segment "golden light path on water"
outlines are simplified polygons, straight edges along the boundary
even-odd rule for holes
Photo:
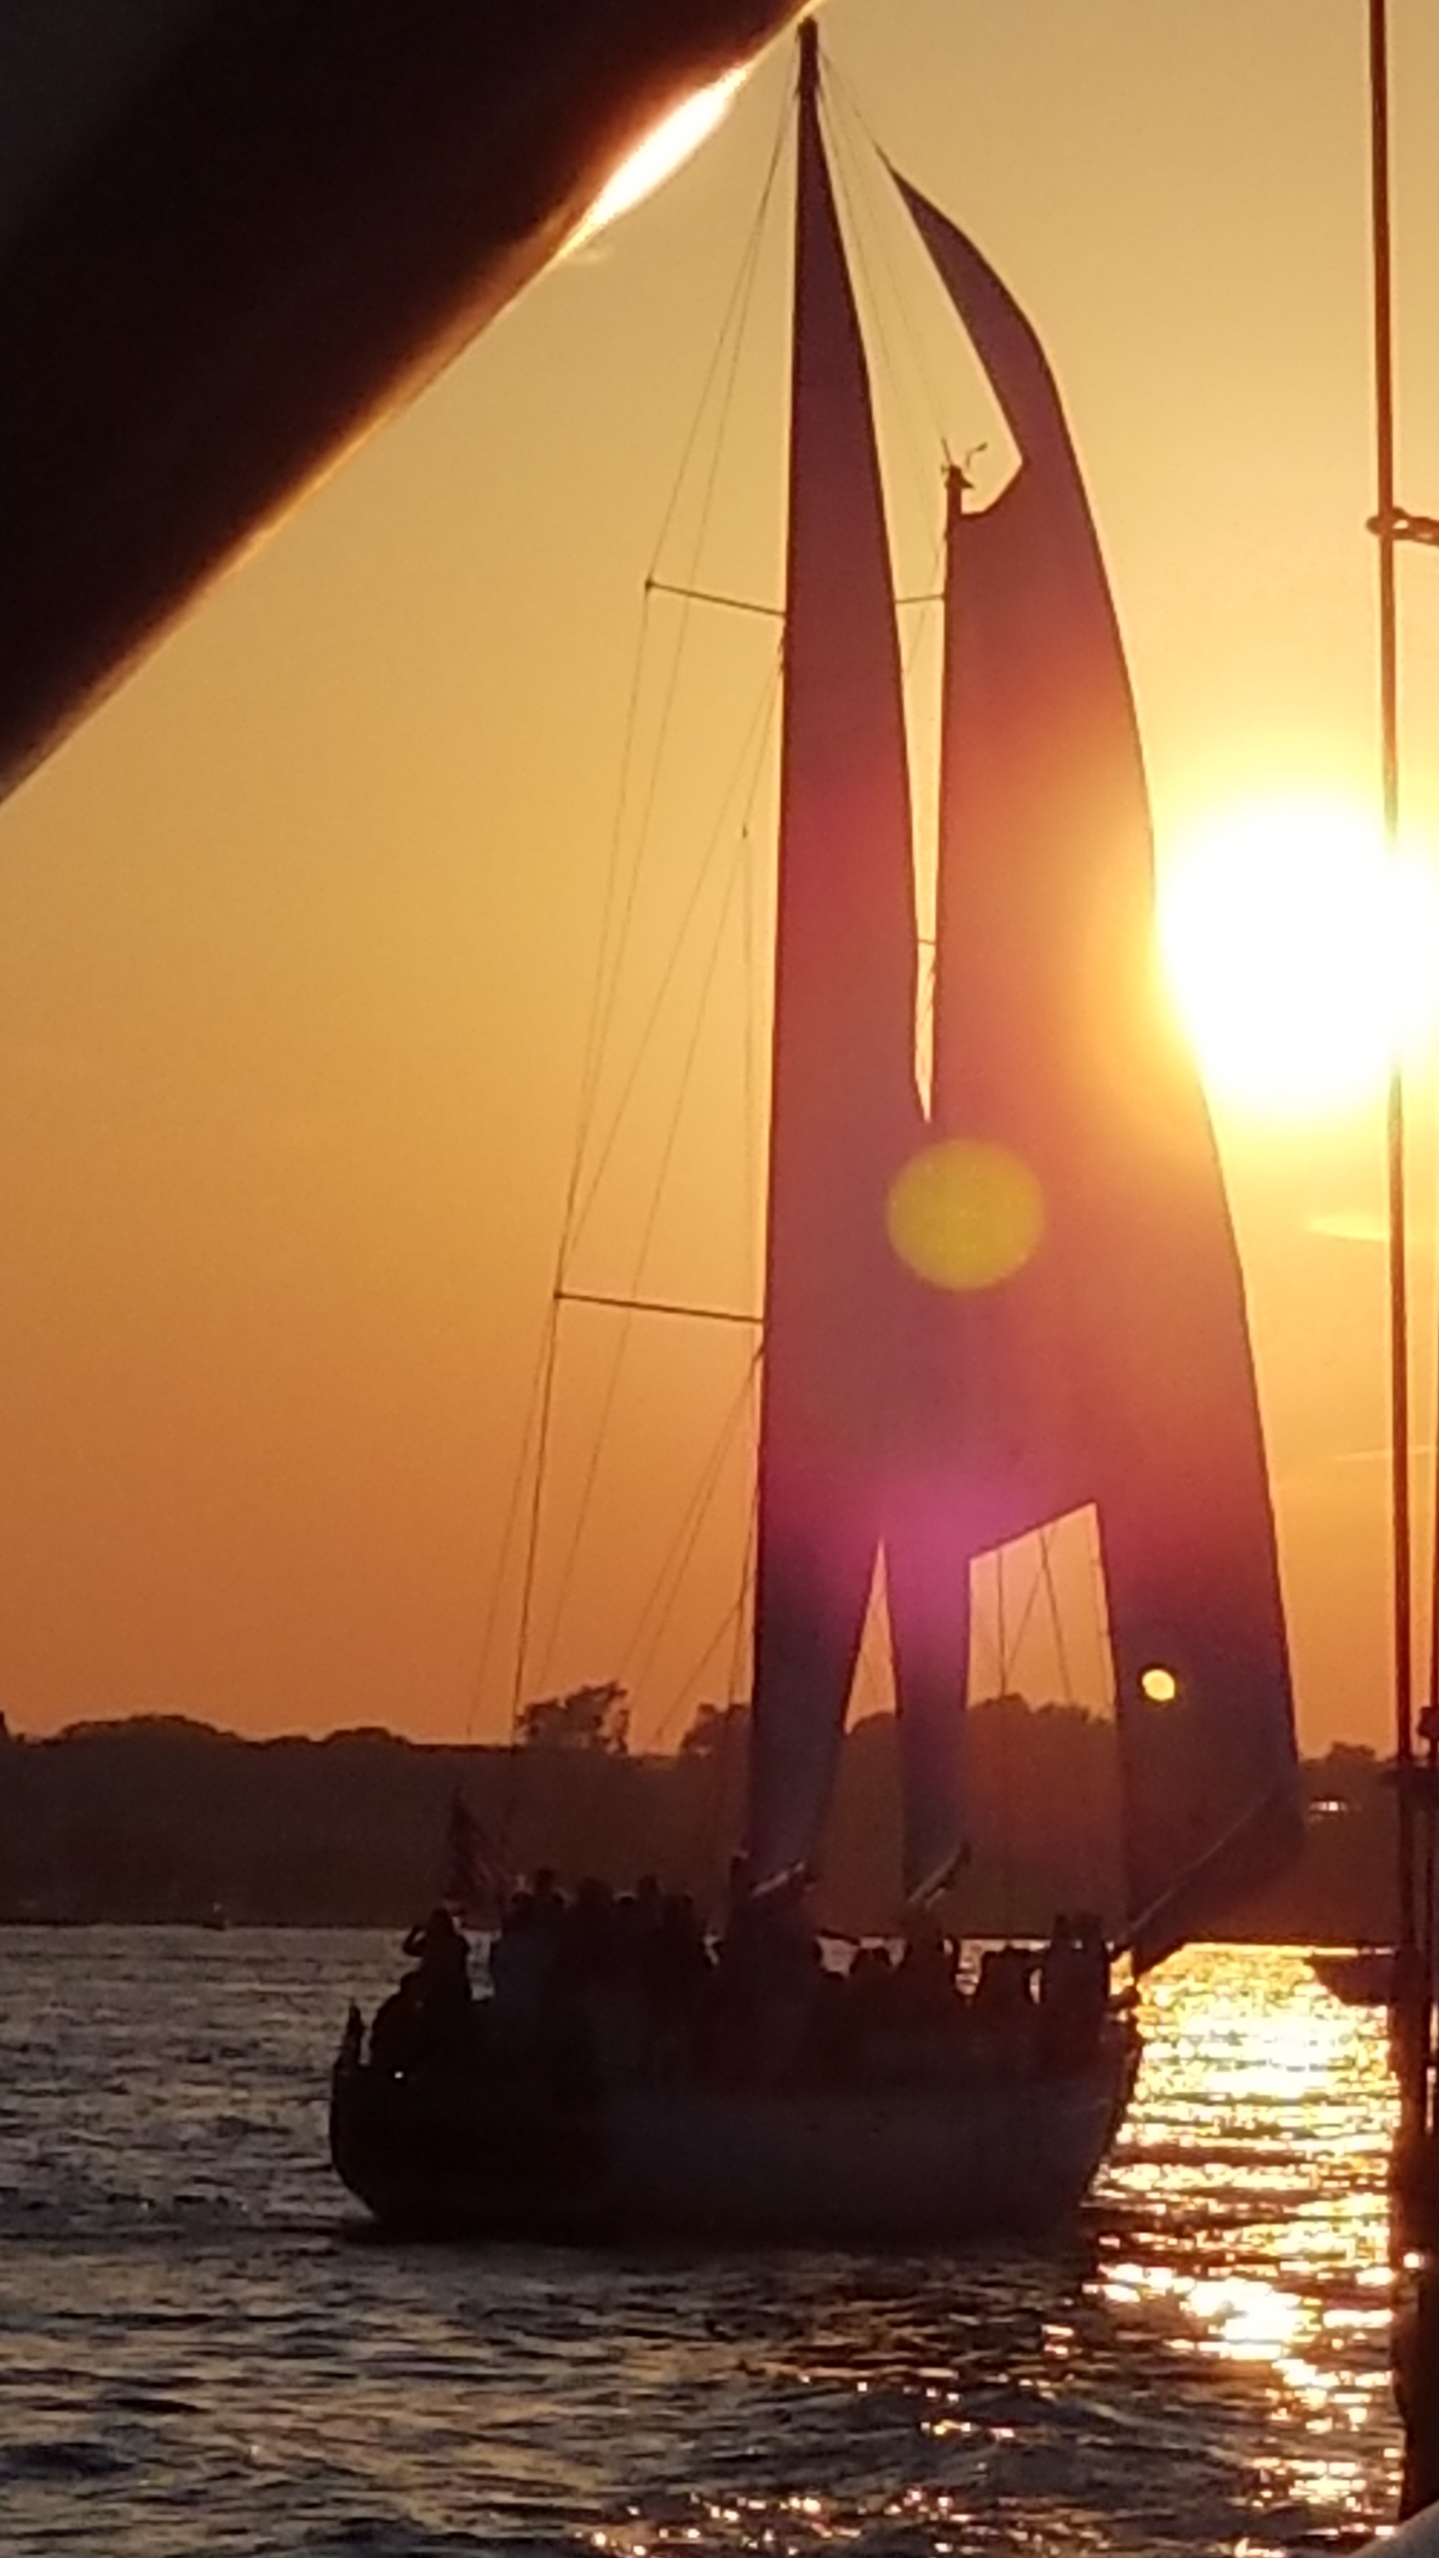
[[[645,2558],[658,2547],[803,2553],[832,2542],[861,2552],[971,2558],[1078,2551],[1229,2553],[1229,2558],[1356,2548],[1394,2515],[1399,2446],[1391,2400],[1384,2180],[1392,2110],[1381,2012],[1343,2008],[1319,1987],[1296,1949],[1199,1947],[1178,1956],[1144,1990],[1145,2061],[1136,2105],[1075,2246],[1049,2254],[772,2263],[777,2332],[762,2349],[750,2333],[751,2374],[776,2406],[790,2405],[784,2440],[757,2440],[743,2492],[695,2492],[671,2505],[646,2496],[590,2536],[603,2558]]]
[[[1102,2188],[1117,2222],[1101,2250],[1101,2289],[1116,2314],[1152,2319],[1171,2357],[1194,2364],[1202,2387],[1250,2410],[1262,2403],[1268,2437],[1265,2465],[1275,2489],[1341,2519],[1373,2520],[1377,2461],[1398,2480],[1388,2357],[1391,2282],[1387,2262],[1385,2174],[1394,2117],[1383,2010],[1345,2007],[1321,1988],[1297,1951],[1209,1947],[1162,1968],[1144,1997],[1145,2060],[1141,2095]]]
[[[1394,2516],[1399,2438],[1390,2400],[1383,2188],[1392,2108],[1379,2015],[1333,2004],[1294,1950],[1192,1947],[1144,1991],[1145,2058],[1132,2119],[1082,2223],[1054,2246],[914,2251],[375,2247],[349,2217],[324,2155],[324,2063],[351,1994],[370,2012],[395,1981],[391,1932],[0,1929],[0,2548],[141,2558],[223,2548],[245,2558],[284,2552],[640,2558],[677,2550],[710,2558],[1152,2558],[1340,2558]]]

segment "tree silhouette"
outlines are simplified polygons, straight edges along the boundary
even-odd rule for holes
[[[751,1710],[747,1702],[730,1702],[723,1705],[702,1701],[679,1743],[679,1758],[692,1763],[710,1761],[724,1756],[733,1748],[737,1755],[747,1744]]]
[[[628,1714],[625,1689],[616,1681],[584,1685],[568,1693],[533,1700],[522,1707],[517,1720],[518,1737],[524,1746],[551,1751],[583,1751],[615,1756],[626,1754],[628,1747]]]

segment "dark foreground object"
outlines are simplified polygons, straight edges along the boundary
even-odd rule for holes
[[[0,331],[7,351],[7,393],[0,419],[0,791],[9,786],[165,625],[182,602],[334,454],[426,379],[554,254],[609,172],[652,122],[688,92],[755,52],[792,11],[788,0],[435,0],[201,0],[176,16],[176,36],[127,81],[122,45],[110,113],[102,84],[54,181],[0,249]],[[74,29],[60,22],[39,55],[41,104],[86,83],[65,57]]]
[[[1365,1946],[1351,1952],[1313,1953],[1309,1959],[1309,1968],[1322,1987],[1346,2005],[1383,2006],[1391,2000],[1395,1955],[1389,1947]]]
[[[660,2236],[743,2242],[917,2243],[1005,2234],[1042,2235],[1077,2207],[1117,2130],[1132,2092],[1140,2048],[1132,2027],[1116,2020],[1086,2065],[1064,2072],[868,2090],[729,2088],[702,2083],[649,2083],[572,2098],[447,2072],[389,2074],[362,2060],[347,2039],[332,2075],[331,2153],[341,2180],[387,2230],[399,2234],[581,2241]]]

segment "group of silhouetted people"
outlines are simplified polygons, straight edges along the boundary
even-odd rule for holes
[[[972,1990],[960,1984],[960,1945],[924,1913],[911,1917],[901,1945],[862,1944],[844,1968],[830,1961],[798,1893],[750,1894],[736,1875],[724,1929],[710,1940],[689,1895],[666,1892],[648,1875],[625,1894],[591,1877],[567,1895],[550,1869],[542,1869],[508,1899],[490,1949],[490,1998],[473,1996],[465,1937],[448,1909],[438,1908],[404,1940],[414,1965],[376,2015],[369,2044],[372,2063],[386,2072],[463,2068],[570,2097],[654,2079],[733,2085],[885,2087],[1074,2069],[1094,2055],[1109,2011],[1110,1962],[1102,1925],[1092,1914],[1058,1917],[1042,1950],[1007,1944],[983,1952]]]

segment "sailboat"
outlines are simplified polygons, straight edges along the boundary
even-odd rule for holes
[[[1300,1838],[1293,1714],[1272,1515],[1240,1269],[1205,1099],[1156,984],[1150,827],[1138,729],[1106,574],[1060,398],[1037,335],[993,269],[941,209],[892,171],[904,207],[1005,414],[1020,467],[994,503],[976,512],[963,472],[949,472],[932,1078],[926,1094],[915,1071],[919,930],[896,599],[867,363],[821,120],[818,39],[810,23],[800,31],[783,710],[747,1865],[755,1898],[793,1896],[817,1862],[871,1588],[883,1562],[903,1777],[905,1894],[921,1908],[948,1885],[965,1855],[963,1723],[976,1560],[1074,1512],[1091,1512],[1105,1578],[1125,1835],[1126,1955],[1138,1976],[1276,1870]],[[501,2087],[414,2085],[367,2062],[352,2031],[335,2073],[331,2147],[340,2176],[384,2223],[466,2229],[903,2241],[1050,2225],[1077,2205],[1116,2134],[1135,2078],[1136,2037],[1116,2016],[1078,2066],[867,2089],[637,2082],[519,2115]]]

